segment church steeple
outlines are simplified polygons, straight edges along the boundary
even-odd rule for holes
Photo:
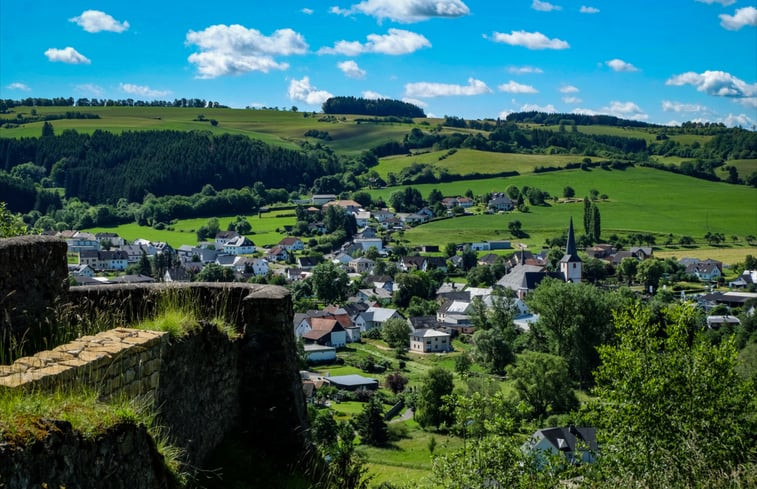
[[[571,216],[569,227],[565,254],[560,261],[560,270],[566,282],[581,282],[582,274],[582,262],[577,253],[574,232],[573,222]]]

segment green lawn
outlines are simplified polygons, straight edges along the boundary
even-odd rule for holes
[[[138,238],[143,238],[154,242],[159,241],[165,241],[175,248],[185,244],[197,244],[196,230],[207,223],[208,218],[196,218],[192,219],[179,220],[171,226],[174,230],[157,230],[148,226],[140,226],[135,223],[124,224],[119,226],[106,228],[102,227],[86,229],[85,231],[94,232],[113,232],[126,239],[131,241]],[[257,214],[245,216],[251,224],[254,234],[246,235],[258,246],[271,245],[279,242],[286,234],[284,230],[284,225],[294,225],[296,217],[275,217],[280,214],[290,214],[294,211],[280,211],[274,210],[259,216]],[[235,216],[218,217],[220,229],[227,229],[228,224],[235,219]]]
[[[708,181],[648,168],[630,168],[622,171],[595,169],[590,171],[572,170],[517,176],[414,186],[425,196],[435,187],[445,195],[463,195],[469,188],[477,195],[493,191],[502,191],[510,185],[521,187],[525,185],[534,186],[560,197],[565,186],[574,187],[577,196],[588,195],[590,188],[609,195],[609,200],[598,204],[601,213],[603,237],[613,233],[650,232],[662,236],[671,233],[678,236],[689,235],[700,241],[706,232],[720,232],[729,237],[734,234],[742,237],[757,234],[757,188]],[[541,247],[546,237],[552,237],[565,231],[569,218],[573,217],[580,229],[583,212],[582,202],[572,204],[552,203],[548,207],[531,206],[528,213],[514,213],[460,217],[428,223],[404,232],[404,238],[412,245],[475,241],[489,239],[510,239],[527,244],[531,247]],[[513,239],[507,229],[508,222],[519,219],[529,237],[522,239]],[[402,186],[370,191],[374,197],[381,196],[386,200]]]
[[[531,173],[536,166],[564,166],[568,163],[581,161],[584,156],[572,155],[553,155],[502,153],[497,153],[468,149],[458,149],[455,153],[440,160],[442,156],[447,155],[447,151],[438,151],[409,156],[405,155],[390,156],[381,159],[379,165],[374,168],[384,179],[390,171],[397,174],[404,168],[414,163],[423,163],[446,169],[453,174],[465,175],[470,173],[493,174],[515,171],[519,173]]]

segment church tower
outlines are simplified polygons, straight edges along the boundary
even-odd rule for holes
[[[560,270],[566,282],[580,283],[582,278],[582,262],[577,253],[574,232],[573,222],[571,217],[569,226],[567,242],[565,255],[563,257],[560,261]]]

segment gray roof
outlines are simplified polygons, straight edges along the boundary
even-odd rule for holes
[[[496,284],[516,291],[524,289],[527,290],[533,290],[545,277],[551,277],[564,280],[562,275],[558,273],[545,271],[544,267],[532,265],[525,265],[519,264],[512,268],[510,272],[502,277]]]
[[[344,375],[340,376],[326,377],[326,380],[334,384],[344,386],[358,386],[367,385],[378,384],[377,379],[364,377],[360,375],[354,374],[350,375]]]
[[[536,440],[545,439],[556,449],[562,452],[575,452],[578,441],[583,440],[588,446],[591,451],[598,452],[598,445],[596,439],[596,429],[592,427],[577,427],[571,426],[567,427],[544,428],[535,432],[532,438]]]

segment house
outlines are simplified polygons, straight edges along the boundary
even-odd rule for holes
[[[163,254],[171,255],[175,254],[175,250],[171,245],[166,242],[155,242],[153,244],[156,250],[156,254],[162,255]]]
[[[355,216],[356,223],[358,227],[363,227],[367,226],[371,218],[371,213],[368,211],[359,211],[354,214]]]
[[[707,316],[706,320],[709,328],[717,329],[722,326],[728,325],[733,326],[739,326],[741,322],[738,317],[730,315],[714,315],[710,316]]]
[[[426,258],[422,256],[407,256],[402,259],[401,265],[401,269],[406,272],[413,270],[421,270],[425,262]]]
[[[611,244],[600,243],[588,248],[585,250],[589,258],[603,259],[607,259],[617,251]]]
[[[336,347],[326,346],[315,344],[306,344],[304,347],[304,351],[308,362],[313,363],[329,363],[336,360]]]
[[[267,260],[272,262],[281,261],[287,261],[289,257],[289,253],[287,249],[283,246],[279,244],[270,249],[266,251],[265,256]]]
[[[429,219],[425,215],[417,213],[411,213],[413,214],[408,214],[402,217],[401,216],[401,220],[404,224],[413,225],[421,224],[427,221]]]
[[[364,312],[358,314],[354,320],[356,326],[360,327],[361,331],[368,331],[376,327],[380,327],[388,320],[394,318],[403,318],[395,309],[376,307],[370,307]]]
[[[318,256],[301,256],[297,258],[297,262],[300,268],[308,270],[313,268],[319,264],[321,260]]]
[[[468,208],[472,207],[475,203],[474,200],[468,197],[448,197],[442,199],[442,205],[448,209],[450,209],[459,206],[459,207]]]
[[[284,237],[277,245],[283,247],[286,251],[290,252],[295,251],[300,251],[304,250],[304,243],[299,238],[293,237]]]
[[[364,282],[372,284],[374,288],[381,288],[385,289],[390,293],[394,291],[394,282],[392,277],[388,275],[370,275],[365,277]]]
[[[215,247],[222,250],[227,243],[240,237],[238,233],[234,231],[219,231],[215,237]]]
[[[164,282],[187,282],[191,281],[192,276],[186,268],[182,267],[177,267],[166,270],[163,278]]]
[[[379,223],[383,223],[390,219],[395,218],[395,214],[387,209],[383,209],[378,211],[374,211],[372,214],[373,218],[377,220]]]
[[[426,217],[426,221],[434,217],[434,213],[431,209],[427,207],[424,207],[418,211],[417,214],[421,215]]]
[[[497,193],[498,194],[493,194],[492,198],[488,201],[487,207],[493,211],[509,211],[514,208],[514,204],[512,200],[506,195]]]
[[[94,277],[94,270],[90,265],[86,264],[69,264],[68,267],[69,274],[75,277],[86,277],[90,278]]]
[[[437,257],[426,257],[422,265],[421,269],[426,272],[437,269],[447,273],[447,263],[445,258],[436,256]]]
[[[490,244],[487,240],[483,242],[474,242],[470,244],[470,249],[473,251],[488,251],[491,249]]]
[[[182,245],[177,250],[177,254],[183,261],[197,261],[200,263],[205,264],[210,263],[215,261],[218,255],[218,251],[213,249],[203,248],[186,245]]]
[[[336,200],[337,196],[334,194],[314,194],[311,199],[312,205],[322,205],[332,201]]]
[[[642,261],[653,257],[653,252],[652,247],[631,247],[629,250],[632,256]]]
[[[531,439],[522,446],[522,450],[537,457],[540,466],[546,464],[548,458],[552,455],[561,455],[565,457],[569,464],[588,463],[593,463],[599,450],[596,438],[596,429],[592,427],[580,427],[571,426],[565,427],[544,428],[537,431],[532,435]]]
[[[695,276],[702,281],[717,281],[722,276],[722,272],[717,263],[711,260],[709,261],[701,261],[689,264],[686,268],[686,274]]]
[[[432,329],[419,329],[410,333],[410,351],[417,353],[430,353],[447,352],[451,350],[450,341],[450,334]]]
[[[323,206],[324,209],[330,206],[337,206],[343,209],[347,213],[352,214],[356,213],[361,210],[361,205],[357,202],[353,200],[334,200],[326,203]]]
[[[308,271],[300,268],[285,268],[283,273],[285,277],[289,282],[302,280],[309,275]]]
[[[228,241],[223,247],[224,252],[230,254],[234,255],[245,254],[251,254],[255,252],[255,246],[253,242],[246,237],[242,236],[238,237]]]
[[[377,251],[380,252],[384,251],[382,239],[380,238],[356,238],[353,242],[361,247],[363,251],[366,251],[372,247],[376,248]]]
[[[494,265],[497,261],[501,259],[500,256],[492,253],[487,254],[482,256],[478,258],[478,264],[484,266],[489,266]]]
[[[375,301],[388,302],[392,300],[392,293],[385,289],[378,287],[380,288],[364,289],[359,289],[357,293],[358,298],[364,301]]]
[[[516,292],[517,297],[523,299],[529,292],[533,291],[544,278],[549,277],[564,280],[563,274],[556,272],[548,272],[543,266],[519,264],[512,268],[508,273],[498,280],[497,285],[501,287],[508,288]]]
[[[112,271],[121,271],[125,270],[128,264],[128,255],[125,251],[117,250],[115,251],[98,251],[98,269]]]
[[[119,236],[118,234],[109,232],[102,232],[100,233],[96,233],[95,236],[96,240],[100,243],[109,243],[113,247],[120,247],[126,244],[124,239]]]
[[[117,277],[112,278],[109,282],[113,284],[134,284],[155,283],[156,281],[154,278],[147,276],[139,274],[140,275],[125,275]]]
[[[359,257],[361,258],[354,259],[349,262],[349,266],[354,272],[359,274],[366,273],[373,269],[375,265],[374,261],[365,257]]]
[[[355,391],[356,390],[377,390],[379,385],[376,379],[364,377],[356,374],[351,375],[335,376],[328,376],[325,378],[326,382],[341,390]]]
[[[126,245],[121,247],[121,251],[127,253],[127,259],[128,263],[136,263],[140,261],[143,254],[148,257],[153,257],[157,255],[157,251],[154,246],[150,243],[146,244],[138,244]]]
[[[511,249],[511,243],[510,241],[502,240],[491,240],[490,242],[489,240],[490,250],[498,250]]]
[[[72,253],[76,253],[83,250],[100,250],[100,244],[95,235],[91,233],[79,231],[63,231],[57,234],[66,241],[68,252]]]
[[[415,331],[423,329],[437,329],[442,327],[442,324],[438,322],[436,316],[415,316],[407,319],[411,331]]]
[[[745,270],[736,280],[729,282],[728,286],[732,288],[740,288],[745,287],[749,285],[757,284],[757,270]]]
[[[311,330],[303,334],[302,338],[307,343],[315,343],[326,346],[341,347],[345,346],[346,342],[346,333],[343,327],[336,319],[330,318],[311,317],[309,320]]]
[[[251,259],[242,257],[238,257],[239,261],[234,263],[236,268],[238,263],[243,265],[241,270],[237,269],[237,271],[242,272],[252,271],[253,274],[257,276],[267,275],[269,271],[269,265],[267,260],[257,258]]]

